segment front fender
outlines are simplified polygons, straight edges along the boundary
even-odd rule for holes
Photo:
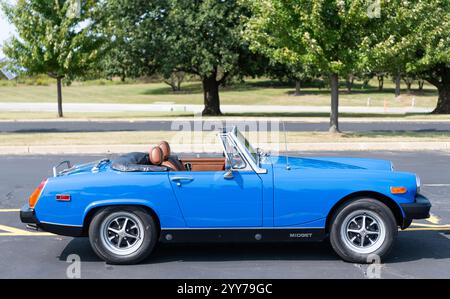
[[[277,169],[274,178],[274,226],[298,226],[313,221],[326,218],[334,206],[342,199],[358,192],[375,192],[391,199],[398,206],[401,204],[414,202],[416,191],[415,174],[398,172],[371,170],[342,170],[338,169],[316,170],[303,169],[297,170],[291,170]],[[404,194],[391,194],[390,189],[391,186],[407,186],[408,192]]]

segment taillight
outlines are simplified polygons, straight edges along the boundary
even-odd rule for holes
[[[57,195],[56,196],[56,200],[59,201],[64,201],[66,202],[71,201],[71,196],[66,194],[59,194]]]
[[[38,201],[42,191],[44,187],[47,182],[47,179],[46,179],[42,181],[34,191],[29,198],[29,204],[30,208],[34,208],[37,202]]]

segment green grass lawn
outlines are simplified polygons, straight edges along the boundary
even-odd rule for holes
[[[82,103],[166,103],[189,104],[203,104],[203,96],[200,82],[189,82],[182,85],[182,91],[174,94],[165,83],[102,84],[82,83],[76,82],[69,86],[63,88],[63,102]],[[304,88],[300,96],[293,96],[294,87],[275,85],[271,82],[260,79],[249,80],[244,84],[238,84],[228,87],[222,88],[220,92],[221,104],[270,105],[295,105],[328,106],[330,102],[330,94],[328,88]],[[414,91],[409,95],[404,89],[401,96],[396,100],[394,96],[394,84],[386,78],[384,91],[379,92],[376,87],[377,81],[372,79],[368,89],[362,90],[360,84],[356,83],[352,93],[348,93],[342,86],[340,97],[340,106],[366,106],[370,97],[370,106],[377,106],[400,107],[411,106],[413,98],[417,107],[435,107],[437,99],[437,91],[432,85],[425,84],[423,92]],[[46,86],[12,85],[7,83],[5,87],[0,84],[0,102],[56,102],[56,88],[54,84]]]
[[[55,112],[0,112],[0,121],[8,121],[15,120],[19,121],[30,120],[124,120],[134,120],[138,121],[186,117],[194,118],[194,114],[189,112],[93,112],[65,112],[63,119],[58,118]],[[426,120],[435,121],[446,121],[450,120],[450,114],[443,115],[424,113],[394,114],[358,113],[340,113],[339,118],[354,121],[358,121],[362,119],[369,119],[372,121],[384,121],[397,120],[422,121]],[[220,117],[202,117],[203,120],[210,119],[216,120],[231,119],[240,119],[247,120],[250,118],[265,118],[270,117],[282,119],[297,120],[323,121],[327,122],[329,119],[329,113],[279,113],[227,113]]]
[[[170,143],[178,143],[174,139],[179,141],[180,133],[172,131],[162,131],[156,132],[152,131],[126,132],[113,132],[85,132],[81,133],[75,132],[53,133],[0,133],[0,146],[28,146],[69,145],[95,145],[118,144],[154,144],[162,140],[169,140]],[[341,134],[332,134],[325,132],[287,132],[287,140],[291,143],[311,143],[336,142],[336,143],[345,142],[450,142],[450,132],[348,132]],[[253,144],[259,143],[272,142],[279,143],[283,137],[276,135],[274,140],[269,134],[253,132],[248,134],[248,138]],[[206,132],[192,134],[186,131],[182,140],[188,144],[202,142],[206,140],[210,141],[214,133]]]

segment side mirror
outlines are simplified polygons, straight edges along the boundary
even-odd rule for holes
[[[233,171],[230,167],[228,170],[227,169],[223,176],[225,180],[226,179],[232,179],[234,178]]]

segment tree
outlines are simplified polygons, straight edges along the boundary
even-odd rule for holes
[[[173,92],[177,92],[181,91],[181,85],[185,78],[185,73],[181,71],[177,72],[173,72],[168,78],[164,78],[164,83],[165,83],[170,86]]]
[[[8,4],[9,0],[1,2],[1,6],[10,23],[14,25],[19,37],[14,37],[5,44],[3,48],[5,55],[9,57],[13,65],[17,65],[28,74],[46,74],[57,80],[58,117],[63,117],[62,100],[62,82],[63,78],[70,79],[77,76],[82,76],[86,71],[95,67],[95,63],[100,55],[102,40],[95,33],[96,23],[92,21],[95,13],[96,1],[92,0],[77,1],[61,0],[52,1],[30,0],[20,0],[14,5]]]
[[[301,66],[294,66],[280,63],[275,60],[265,62],[266,67],[264,73],[267,76],[271,78],[276,79],[282,82],[290,84],[295,83],[295,89],[294,96],[301,96],[301,90],[302,82],[311,78],[306,77],[304,72]]]
[[[163,33],[167,14],[168,4],[168,0],[155,0],[151,1],[143,0],[110,0],[99,3],[101,14],[98,15],[98,21],[101,25],[101,30],[102,34],[108,41],[108,48],[101,62],[101,67],[108,77],[119,76],[123,81],[127,78],[134,78],[142,76],[150,76],[156,73],[159,68],[161,68],[160,57],[167,54],[166,44],[163,38]]]
[[[384,70],[396,63],[407,75],[415,75],[427,81],[438,89],[439,97],[434,113],[450,113],[450,0],[413,0],[409,1],[383,1],[381,7],[382,13],[378,23],[384,29],[374,33],[374,38],[366,44],[366,49],[377,64],[384,66]]]
[[[170,0],[165,33],[168,52],[160,58],[166,72],[181,71],[197,75],[201,78],[204,96],[204,106],[203,115],[221,115],[219,92],[219,86],[225,83],[228,77],[235,76],[250,75],[255,69],[252,62],[255,58],[248,49],[248,45],[243,39],[241,33],[243,28],[242,26],[241,17],[249,14],[249,10],[235,0]]]
[[[377,72],[376,74],[378,82],[378,90],[381,91],[383,90],[384,82],[384,76],[387,75],[383,72]]]
[[[202,82],[204,97],[204,106],[203,115],[221,115],[220,107],[219,88],[229,78],[233,76],[241,76],[254,74],[257,57],[248,50],[248,44],[241,36],[242,26],[241,17],[249,14],[249,10],[235,0],[166,0],[154,1],[132,0],[111,0],[106,3],[109,22],[112,37],[118,37],[115,42],[124,45],[121,52],[124,57],[130,48],[138,54],[132,55],[126,63],[138,68],[140,73],[158,70],[166,79],[176,72],[183,72],[198,76]]]
[[[339,76],[345,76],[359,70],[366,58],[366,52],[360,50],[366,37],[378,29],[374,27],[366,2],[362,0],[344,1],[320,0],[316,1],[304,0],[271,0],[249,1],[253,15],[248,21],[245,34],[250,43],[253,50],[258,51],[276,60],[293,65],[301,65],[307,73],[312,74],[322,73],[330,77],[331,98],[330,132],[339,132],[338,117],[339,85]]]

